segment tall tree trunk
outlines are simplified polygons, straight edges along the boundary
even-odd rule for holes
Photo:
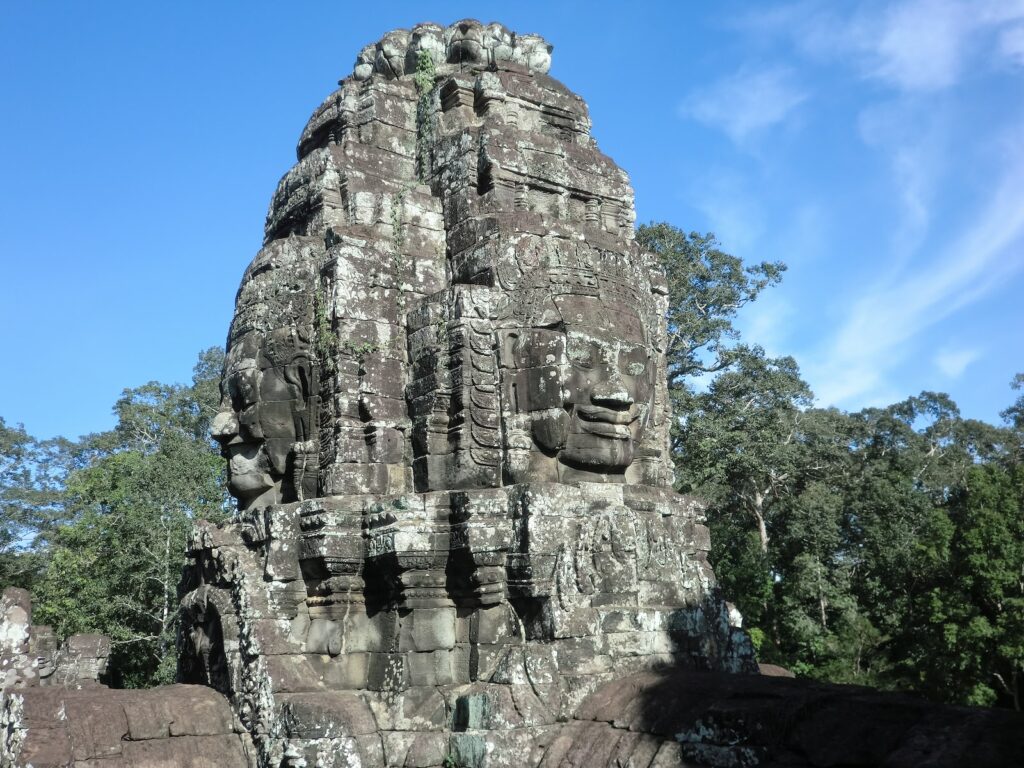
[[[767,556],[768,550],[768,537],[763,507],[765,499],[763,494],[758,490],[754,490],[751,509],[753,515],[757,523],[760,547],[762,554]]]
[[[820,617],[822,628],[827,630],[827,615],[826,611],[827,605],[827,601],[824,594],[823,583],[824,579],[820,562],[819,561],[817,570],[818,579],[819,601]]]
[[[168,642],[167,637],[168,619],[170,608],[169,588],[171,547],[171,528],[165,512],[163,516],[165,531],[163,573],[160,639],[158,644],[160,663],[164,659],[167,653]]]
[[[1015,711],[1021,711],[1020,673],[1018,669],[1014,668],[1012,675],[1012,691],[1014,706]]]

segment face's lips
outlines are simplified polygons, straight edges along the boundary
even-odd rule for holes
[[[581,419],[580,422],[583,431],[602,437],[623,440],[630,439],[632,436],[628,426],[621,424],[613,424],[605,422],[595,421],[588,421]]]
[[[269,473],[265,455],[261,452],[259,443],[234,442],[225,447],[224,454],[228,459],[228,486],[233,495],[241,499],[251,499],[268,490],[274,486],[274,480]]]
[[[583,421],[616,425],[629,425],[639,417],[640,409],[636,404],[632,404],[629,408],[621,410],[592,405],[575,405],[574,410]]]
[[[237,439],[224,447],[222,453],[228,460],[229,471],[231,476],[262,473],[266,471],[265,465],[266,461],[265,456],[261,455],[259,443],[243,442]]]
[[[241,454],[235,454],[230,456],[228,464],[231,477],[253,472],[253,461]]]
[[[632,438],[632,433],[629,426],[638,418],[640,411],[638,405],[634,404],[627,409],[618,410],[592,405],[576,405],[574,410],[579,418],[579,424],[583,431],[601,437],[619,440],[627,440]]]

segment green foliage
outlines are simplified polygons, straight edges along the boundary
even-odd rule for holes
[[[0,417],[0,587],[13,586],[31,588],[42,571],[49,534],[63,522],[65,513],[61,503],[61,491],[66,474],[84,460],[83,451],[65,438],[57,438],[40,441],[27,434],[22,426],[10,427]]]
[[[914,676],[918,688],[937,698],[971,704],[990,704],[1002,702],[1020,709],[1024,668],[1024,472],[1024,466],[989,464],[973,466],[936,519],[931,537],[937,544],[924,549],[921,556],[932,567],[929,586],[914,597],[910,624],[902,637],[905,674]]]
[[[414,81],[418,94],[422,96],[430,91],[434,84],[436,74],[436,70],[432,56],[426,49],[422,49],[417,52],[416,65],[414,76]]]
[[[223,356],[221,350],[209,350],[200,356],[191,387],[150,383],[125,391],[114,407],[119,420],[114,430],[85,438],[74,450],[85,457],[66,476],[59,503],[65,523],[48,531],[48,560],[45,571],[34,585],[36,621],[51,624],[61,637],[81,632],[102,632],[113,640],[111,668],[117,683],[131,687],[172,682],[176,661],[177,585],[184,562],[185,537],[193,519],[222,519],[228,507],[223,462],[208,436],[209,424],[219,402],[218,383]]]
[[[403,253],[406,243],[406,225],[404,217],[405,202],[408,194],[415,186],[410,184],[402,187],[393,197],[390,208],[390,214],[392,233],[389,251],[391,271],[395,282],[395,300],[396,308],[400,314],[404,304],[403,293],[401,289],[403,267]]]
[[[963,418],[947,394],[925,392],[890,406],[849,413],[812,407],[812,394],[792,358],[769,359],[759,347],[741,344],[733,322],[738,310],[781,277],[781,263],[744,267],[739,259],[721,252],[711,236],[687,235],[664,223],[639,228],[638,242],[661,257],[668,276],[671,304],[668,312],[670,391],[675,414],[672,442],[679,489],[707,499],[714,568],[727,595],[740,608],[760,659],[819,679],[915,690],[948,702],[1021,706],[1020,682],[1024,664],[1024,396],[1004,412],[1006,428]],[[1024,375],[1017,376],[1012,387],[1024,388]]]
[[[740,259],[721,250],[713,234],[686,233],[666,223],[651,223],[638,227],[636,237],[639,245],[658,256],[667,273],[669,294],[672,300],[667,317],[669,332],[667,351],[670,385],[676,389],[690,386],[688,379],[694,375],[724,370],[733,362],[737,353],[730,344],[740,337],[733,324],[738,311],[757,298],[762,290],[780,281],[786,266],[779,262],[766,262],[746,267]]]
[[[417,108],[417,131],[416,154],[417,176],[421,183],[426,181],[430,165],[429,158],[429,147],[433,140],[435,131],[434,120],[434,111],[432,107],[433,91],[436,78],[436,69],[433,59],[427,50],[421,49],[417,54],[416,67],[413,78],[418,95]]]
[[[29,458],[36,443],[21,426],[9,427],[0,417],[0,584],[14,586],[29,587],[39,568],[38,560],[28,546],[31,542],[29,519],[32,513],[33,481]]]
[[[1012,443],[1013,460],[1019,463],[1024,461],[1024,394],[1021,394],[1011,406],[1000,414],[1008,424],[1012,434]],[[1024,391],[1024,373],[1017,373],[1011,384],[1012,389],[1016,391]]]
[[[329,294],[325,286],[319,286],[318,290],[314,292],[313,301],[314,322],[313,327],[313,345],[318,363],[323,366],[327,373],[332,374],[336,372],[339,347],[338,335],[334,331],[325,300],[323,296]]]
[[[369,342],[364,342],[357,345],[347,339],[340,347],[342,353],[354,359],[362,367],[368,357],[384,348],[380,345]]]
[[[749,637],[756,653],[760,653],[765,640],[765,634],[763,630],[758,627],[751,627],[748,632]]]
[[[1024,614],[1021,585],[1024,563],[1023,497],[1011,480],[1019,465],[1006,465],[1007,431],[961,418],[954,404],[945,396],[927,392],[888,407],[851,414],[803,407],[798,402],[799,387],[780,388],[776,379],[750,377],[746,385],[766,388],[759,400],[741,386],[742,402],[768,411],[755,419],[715,384],[694,400],[702,408],[689,416],[679,449],[697,468],[683,467],[681,477],[697,478],[690,486],[709,499],[714,562],[723,586],[761,637],[760,658],[825,680],[916,690],[949,702],[1019,704],[1020,648],[1016,644]],[[743,362],[723,379],[749,375]],[[793,396],[788,402],[777,397],[779,391]]]

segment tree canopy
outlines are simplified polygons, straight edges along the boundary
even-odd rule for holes
[[[792,357],[769,358],[760,347],[743,344],[734,325],[737,310],[781,278],[782,264],[743,265],[739,259],[721,253],[712,235],[686,234],[664,223],[639,228],[640,242],[661,256],[670,286],[669,326],[679,332],[669,349],[675,425],[673,444],[677,487],[707,500],[713,564],[728,598],[737,602],[762,660],[819,679],[917,691],[946,702],[1021,706],[1021,676],[1024,669],[1024,488],[1021,483],[1024,444],[1024,395],[1003,412],[1004,426],[964,418],[948,395],[926,391],[889,406],[851,413],[813,407],[814,397]],[[1011,383],[1016,391],[1024,387],[1024,374]]]
[[[37,443],[20,429],[3,428],[3,498],[7,522],[2,534],[8,542],[5,559],[0,559],[4,582],[31,587],[35,594],[35,621],[52,625],[60,637],[89,631],[110,635],[113,645],[111,666],[118,684],[137,687],[174,680],[177,585],[184,562],[185,537],[194,519],[219,519],[228,508],[222,459],[209,437],[209,423],[219,401],[218,385],[223,352],[214,348],[201,354],[190,386],[151,383],[125,390],[113,408],[118,420],[114,429],[73,442],[62,440]]]
[[[638,243],[661,257],[670,287],[668,363],[677,489],[704,497],[711,534],[713,564],[727,597],[739,606],[762,661],[783,665],[804,676],[914,691],[948,702],[1021,707],[1024,666],[1024,393],[1007,407],[999,426],[965,418],[946,394],[925,391],[888,406],[851,413],[814,406],[814,395],[791,357],[772,357],[739,337],[736,314],[782,277],[784,264],[747,264],[723,251],[713,235],[684,232],[666,223],[639,226]],[[170,681],[175,664],[176,594],[187,530],[196,518],[217,519],[227,513],[223,462],[207,433],[218,403],[222,350],[201,353],[190,386],[151,383],[125,390],[113,408],[118,422],[112,430],[73,441],[62,438],[39,441],[0,418],[0,585],[28,586],[36,592],[36,617],[62,635],[90,631],[107,633],[114,642],[115,683],[134,686]],[[1024,390],[1023,373],[1010,386]]]

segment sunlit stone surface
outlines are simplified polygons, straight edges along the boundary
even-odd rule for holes
[[[552,48],[539,37],[466,21],[394,31],[359,53],[352,75],[318,108],[300,137],[297,162],[272,197],[263,247],[243,277],[229,334],[221,410],[214,423],[240,512],[229,525],[196,527],[182,584],[179,680],[185,684],[144,691],[113,691],[94,682],[107,656],[104,637],[73,643],[62,674],[53,634],[31,626],[29,595],[13,590],[0,607],[0,765],[248,768],[493,767],[883,766],[887,768],[1024,766],[1024,723],[1018,713],[938,706],[894,694],[759,675],[736,613],[717,592],[699,502],[672,492],[668,444],[663,275],[633,239],[633,197],[626,174],[596,148],[583,101],[547,75]]]
[[[633,194],[627,175],[595,146],[585,102],[547,75],[551,47],[538,37],[470,21],[394,31],[360,53],[353,74],[317,109],[300,137],[297,165],[285,175],[271,201],[263,248],[244,275],[228,340],[222,409],[215,423],[241,513],[233,524],[196,530],[185,585],[182,679],[212,685],[229,696],[269,764],[344,764],[343,753],[371,765],[440,765],[453,747],[491,755],[489,765],[536,765],[553,733],[596,686],[627,673],[667,666],[736,671],[753,669],[751,649],[716,590],[699,503],[671,491],[665,359],[665,280],[654,259],[635,244]],[[339,762],[317,763],[329,743]]]

